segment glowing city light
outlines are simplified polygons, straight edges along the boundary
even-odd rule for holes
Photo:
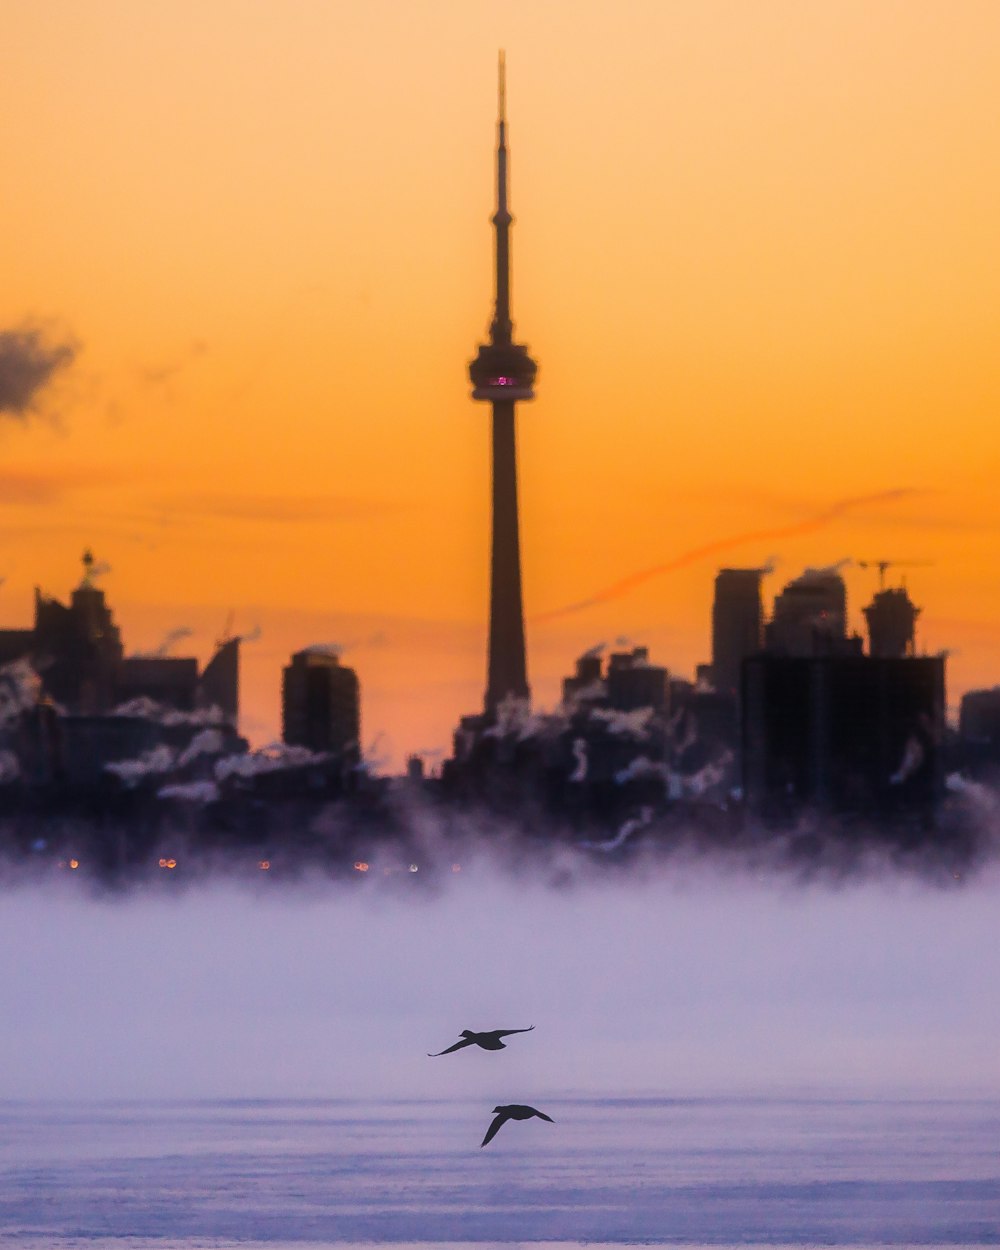
[[[369,871],[369,863],[362,861],[356,861],[353,866],[356,872],[365,872]]]
[[[263,860],[258,862],[258,869],[265,871],[270,869],[271,865],[269,860]]]
[[[74,870],[79,868],[79,861],[75,859],[71,859],[69,862],[69,867]]]

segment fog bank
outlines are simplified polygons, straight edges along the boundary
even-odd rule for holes
[[[483,1096],[487,1102],[531,1102],[547,1092],[696,1094],[776,1092],[929,1095],[1000,1092],[1000,887],[994,877],[942,890],[912,882],[797,886],[695,873],[598,879],[558,890],[528,877],[513,881],[480,865],[430,895],[264,884],[254,888],[209,884],[179,893],[99,899],[51,886],[9,891],[0,903],[0,1002],[0,1098],[299,1098]],[[433,1060],[425,1054],[452,1044],[462,1029],[520,1028],[537,1026],[496,1055],[471,1048]]]

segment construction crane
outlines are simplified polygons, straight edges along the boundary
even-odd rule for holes
[[[926,560],[904,560],[882,559],[880,560],[858,560],[854,562],[861,568],[877,568],[879,575],[879,592],[883,591],[885,587],[885,576],[887,569],[901,567],[925,567],[931,565],[934,561]]]

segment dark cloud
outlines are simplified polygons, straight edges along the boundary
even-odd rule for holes
[[[36,409],[39,396],[57,372],[71,363],[77,354],[77,346],[69,341],[57,342],[49,341],[43,331],[35,327],[23,326],[19,328],[0,331],[0,415],[24,420]]]

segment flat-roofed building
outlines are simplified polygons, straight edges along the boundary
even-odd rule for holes
[[[360,686],[355,670],[341,664],[337,653],[327,648],[308,648],[294,654],[283,672],[282,706],[283,718],[283,738],[286,743],[306,747],[314,751],[330,753],[345,762],[356,763],[360,754]]]

